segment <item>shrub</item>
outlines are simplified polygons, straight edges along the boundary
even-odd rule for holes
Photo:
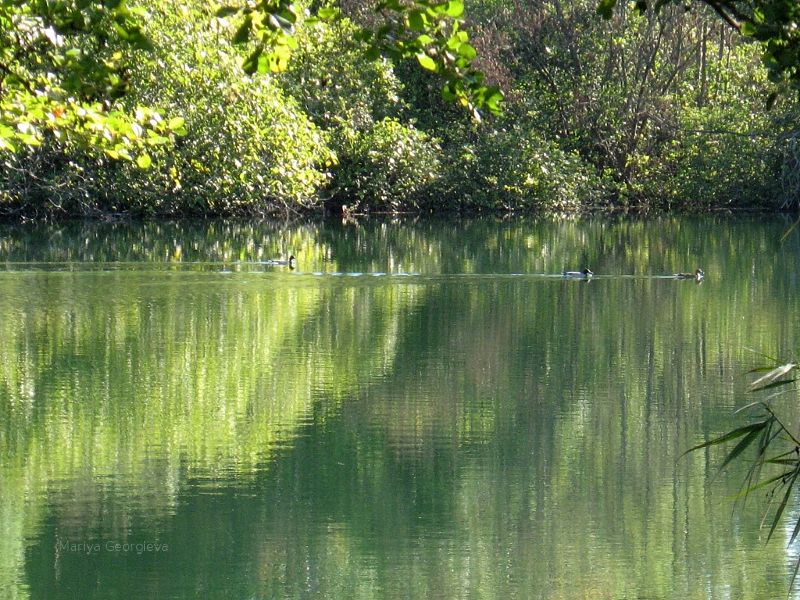
[[[354,131],[369,131],[375,122],[391,116],[397,116],[402,107],[399,99],[401,85],[388,62],[383,59],[370,60],[365,55],[366,49],[363,43],[356,41],[356,25],[344,18],[333,23],[315,22],[301,29],[298,35],[299,48],[295,51],[287,72],[281,78],[285,91],[296,99],[303,110],[316,125],[332,133],[334,140],[342,135],[347,136]]]
[[[453,180],[450,191],[460,196],[459,204],[466,208],[497,210],[578,210],[604,201],[608,190],[601,177],[575,153],[562,151],[556,143],[543,139],[535,129],[521,120],[502,124],[494,128],[487,128],[460,157],[458,162],[448,165],[448,179]]]
[[[769,121],[769,115],[762,112],[743,112],[731,104],[724,106],[710,106],[699,108],[688,108],[682,111],[680,121],[681,134],[677,135],[660,157],[657,165],[647,178],[643,177],[641,183],[645,193],[666,206],[705,208],[713,206],[751,206],[764,205],[780,195],[778,175],[780,159],[778,150],[774,143],[776,135]]]
[[[395,211],[408,208],[418,208],[425,199],[425,194],[440,175],[440,149],[438,143],[411,125],[404,125],[395,119],[387,117],[376,123],[367,133],[355,132],[348,142],[336,173],[334,184],[335,194],[340,203],[356,209]]]
[[[153,163],[147,170],[139,168],[147,165],[71,154],[69,160],[43,161],[41,173],[33,173],[43,190],[65,189],[65,209],[79,212],[128,210],[152,213],[196,213],[264,212],[309,207],[318,202],[318,190],[327,183],[333,159],[323,132],[306,117],[295,100],[285,94],[274,78],[267,76],[248,79],[240,68],[242,53],[230,44],[231,35],[212,15],[209,8],[168,7],[163,3],[153,3],[149,31],[156,48],[129,75],[131,90],[126,99],[132,108],[139,105],[158,107],[167,115],[173,128],[184,134],[175,144],[152,148],[147,159]],[[42,149],[40,156],[56,157],[63,152],[56,143]],[[59,181],[69,181],[69,186],[60,186]]]

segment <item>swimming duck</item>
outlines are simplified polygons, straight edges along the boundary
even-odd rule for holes
[[[704,277],[704,272],[701,268],[697,268],[694,273],[677,273],[673,276],[677,279],[694,279],[697,281],[701,281]]]
[[[587,268],[586,268],[581,271],[566,271],[562,272],[562,276],[566,278],[580,278],[584,279],[590,277],[595,274]]]
[[[264,264],[272,266],[287,266],[291,269],[295,269],[296,265],[296,258],[293,254],[289,256],[288,260],[274,259],[267,260]]]

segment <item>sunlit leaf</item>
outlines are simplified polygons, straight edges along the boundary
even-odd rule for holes
[[[338,9],[331,7],[323,7],[318,10],[317,15],[320,19],[327,20],[332,20],[339,17],[341,13]]]
[[[422,67],[428,70],[433,71],[437,71],[437,65],[435,61],[431,57],[424,53],[420,53],[416,55],[419,62]]]
[[[790,362],[772,369],[766,374],[760,378],[754,381],[750,385],[750,390],[753,391],[763,389],[777,379],[785,375],[795,368],[797,364],[793,362]]]
[[[171,131],[175,131],[179,130],[183,128],[185,124],[185,118],[178,116],[171,118],[168,123],[168,127]]]
[[[136,162],[139,168],[146,169],[150,167],[152,163],[151,157],[147,153],[143,153],[136,158]]]
[[[477,56],[477,52],[474,47],[467,43],[462,43],[458,48],[458,52],[460,55],[468,60],[472,60]]]
[[[450,0],[446,6],[446,13],[451,17],[455,18],[459,17],[463,14],[464,10],[464,6],[461,0]]]

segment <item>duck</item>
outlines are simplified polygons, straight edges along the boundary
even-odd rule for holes
[[[700,281],[704,279],[704,272],[701,268],[697,268],[694,273],[689,273],[683,272],[677,273],[673,276],[677,279],[693,279],[697,281]]]
[[[294,255],[290,255],[290,256],[287,260],[277,259],[273,259],[267,260],[264,264],[272,266],[287,266],[291,269],[295,269],[296,265],[296,258]]]
[[[592,271],[587,268],[582,269],[584,270],[578,271],[566,271],[562,272],[562,276],[566,278],[581,278],[583,279],[588,278],[594,275]]]

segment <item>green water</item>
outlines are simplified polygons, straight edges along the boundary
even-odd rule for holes
[[[685,449],[742,422],[732,411],[754,399],[746,393],[747,370],[763,361],[752,350],[791,359],[800,345],[800,233],[779,241],[789,221],[761,216],[752,218],[614,219],[274,225],[258,224],[0,226],[0,597],[9,599],[518,598],[527,599],[786,598],[796,552],[786,546],[792,528],[778,530],[769,545],[760,524],[761,498],[734,512],[741,469],[714,476],[723,454],[717,449],[679,458]],[[698,266],[707,272],[703,284],[659,277]],[[598,275],[590,282],[562,280],[559,272],[588,266]],[[300,259],[296,271],[263,263],[291,252]],[[796,416],[797,393],[787,396],[787,416]]]

